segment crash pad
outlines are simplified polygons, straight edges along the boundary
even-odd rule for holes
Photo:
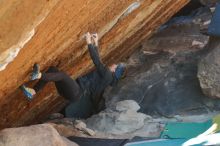
[[[220,24],[220,4],[219,2],[216,6],[216,8],[212,19],[208,29],[208,34],[211,36],[216,36],[220,37],[220,26],[219,28]]]
[[[188,140],[185,139],[159,139],[155,140],[151,140],[141,141],[129,143],[128,143],[124,146],[182,146],[182,144]]]
[[[184,138],[189,139],[195,137],[204,132],[212,126],[212,120],[208,120],[208,121],[201,123],[167,123],[163,131],[162,132],[160,137],[163,138]]]
[[[77,137],[71,136],[73,137],[68,137],[68,139],[76,143],[80,146],[124,146],[126,142],[127,144],[128,140],[129,139],[109,139],[95,138],[81,137]]]

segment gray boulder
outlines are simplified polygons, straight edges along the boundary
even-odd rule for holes
[[[88,127],[97,131],[106,133],[111,134],[117,134],[119,135],[136,131],[136,130],[141,129],[144,125],[145,119],[150,117],[142,113],[138,113],[137,111],[140,107],[139,106],[135,101],[130,100],[127,100],[123,101],[117,102],[115,107],[112,107],[112,109],[108,108],[104,111],[100,113],[97,115],[92,116],[91,118],[87,119],[87,123],[86,121]]]
[[[219,0],[200,0],[201,3],[206,6],[212,6],[216,4],[218,2],[220,2]]]
[[[120,112],[133,111],[135,112],[139,110],[140,108],[141,107],[137,104],[138,103],[132,100],[126,100],[116,103],[116,110]]]
[[[208,46],[210,50],[213,50],[204,58],[203,58],[199,64],[198,71],[198,76],[200,83],[200,85],[203,91],[203,93],[210,97],[219,98],[220,98],[220,38],[212,38],[210,41]]]
[[[178,17],[171,20],[163,26],[161,28],[157,33],[148,40],[142,42],[141,50],[132,55],[127,62],[128,66],[126,79],[121,80],[116,86],[106,89],[104,95],[107,107],[123,100],[133,100],[137,102],[140,107],[139,111],[148,115],[171,118],[177,115],[191,115],[207,113],[211,111],[220,111],[220,100],[216,99],[212,99],[203,94],[197,75],[198,71],[198,62],[216,45],[211,42],[210,46],[206,46],[209,39],[208,37],[200,33],[199,26],[205,27],[211,18],[210,10],[206,8],[203,8],[195,11],[194,15],[187,17]],[[208,77],[204,77],[205,80]]]

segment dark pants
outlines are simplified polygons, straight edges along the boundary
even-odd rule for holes
[[[63,72],[58,70],[56,67],[51,67],[44,73],[42,73],[42,76],[38,83],[34,86],[34,90],[37,92],[41,90],[48,82],[54,82],[57,90],[60,95],[69,100],[72,102],[78,101],[80,97],[82,92],[80,87],[75,80],[73,80],[70,76]]]
[[[42,76],[38,83],[33,87],[36,92],[40,91],[48,82],[54,82],[57,90],[60,95],[70,101],[70,103],[65,109],[65,113],[66,117],[85,118],[89,117],[92,113],[93,109],[93,107],[92,103],[90,99],[90,94],[87,92],[82,90],[76,81],[74,80],[68,75],[64,72],[60,71],[55,67],[51,67],[44,73],[42,73]]]
[[[65,109],[65,116],[70,118],[71,117],[77,118],[80,119],[85,119],[89,117],[93,114],[94,106],[90,96],[89,92],[84,91],[84,92],[80,98],[80,100],[76,102],[71,102]]]

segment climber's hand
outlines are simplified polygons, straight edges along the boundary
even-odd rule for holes
[[[85,37],[87,44],[92,44],[92,37],[90,33],[88,31],[85,35]]]
[[[92,33],[92,38],[96,46],[98,46],[98,35],[99,34],[95,33],[93,35]]]

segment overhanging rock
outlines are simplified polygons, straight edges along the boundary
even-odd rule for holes
[[[44,70],[51,65],[56,65],[61,69],[76,77],[85,73],[92,69],[93,65],[88,54],[83,37],[86,31],[98,32],[100,36],[100,54],[104,63],[108,64],[122,59],[126,57],[133,52],[133,51],[143,39],[150,36],[155,29],[166,21],[181,8],[188,3],[188,0],[103,0],[91,0],[87,1],[79,0],[55,0],[49,1],[41,0],[37,2],[33,0],[11,0],[13,1],[1,0],[0,5],[0,83],[0,128],[16,126],[32,123],[39,120],[49,113],[57,111],[63,106],[64,100],[58,96],[53,86],[49,85],[40,93],[35,98],[32,102],[28,102],[18,88],[22,84],[28,81],[28,77],[33,64],[37,61]]]

